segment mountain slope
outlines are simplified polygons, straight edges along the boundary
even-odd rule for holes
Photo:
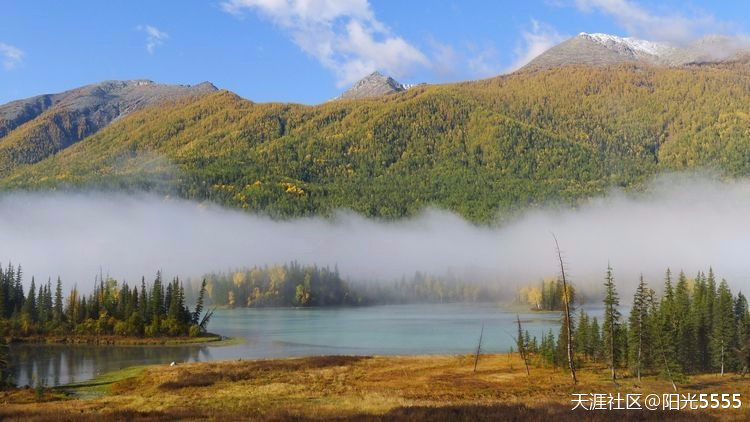
[[[430,204],[452,210],[476,222],[489,222],[499,213],[505,215],[531,205],[559,201],[572,203],[605,192],[613,186],[638,188],[643,180],[661,171],[713,166],[729,177],[750,175],[750,67],[739,62],[678,68],[642,67],[627,65],[592,67],[565,67],[519,73],[477,82],[416,87],[400,93],[367,100],[329,102],[315,107],[290,104],[255,104],[226,91],[182,99],[169,105],[147,108],[124,117],[99,132],[35,164],[20,166],[0,181],[2,188],[60,188],[82,186],[154,190],[281,216],[326,215],[340,208],[349,208],[366,215],[390,218],[414,214]]]
[[[34,163],[94,133],[119,118],[148,106],[190,95],[195,95],[215,91],[215,87],[209,83],[203,83],[195,86],[165,85],[143,80],[134,81],[109,81],[86,86],[61,93],[44,95],[16,101],[0,106],[0,175],[6,174],[17,165]]]
[[[253,104],[225,91],[166,107],[138,112],[50,158],[20,170],[6,180],[6,187],[59,187],[65,184],[176,190],[182,197],[204,199],[279,216],[328,214],[339,208],[349,208],[370,216],[395,217],[414,214],[430,203],[457,211],[476,221],[488,221],[501,206],[506,209],[545,200],[560,191],[559,197],[573,196],[582,190],[591,195],[607,185],[594,149],[571,142],[486,109],[471,98],[449,88],[431,88],[378,102],[334,102],[315,107],[277,104]],[[584,186],[565,185],[569,178],[580,178]]]

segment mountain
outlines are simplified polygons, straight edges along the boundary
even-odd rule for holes
[[[700,39],[687,46],[678,46],[667,43],[650,41],[631,37],[620,37],[613,35],[597,33],[582,33],[577,36],[567,40],[549,49],[534,59],[522,69],[537,70],[569,65],[598,66],[608,66],[627,63],[638,65],[644,65],[670,67],[694,64],[719,63],[738,60],[750,50],[749,46],[739,38],[712,35]]]
[[[507,217],[530,206],[552,203],[573,204],[615,188],[638,189],[651,177],[665,171],[710,167],[726,177],[750,176],[750,66],[741,61],[694,66],[636,66],[630,63],[601,66],[566,66],[515,73],[481,81],[413,87],[404,94],[349,101],[333,101],[314,106],[274,103],[256,104],[224,90],[184,98],[130,113],[90,136],[34,164],[20,165],[0,179],[0,189],[75,189],[83,187],[153,191],[283,217],[331,214],[342,207],[372,217],[393,218],[414,215],[430,205],[451,210],[478,224],[492,221],[499,215]]]
[[[216,87],[206,82],[194,86],[158,84],[147,80],[133,80],[131,81],[108,81],[90,85],[55,94],[48,94],[11,102],[0,107],[0,175],[6,174],[18,165],[34,163],[82,139],[95,133],[112,122],[133,112],[152,105],[188,96],[215,91]]]
[[[357,82],[350,88],[334,99],[356,99],[378,97],[404,91],[410,87],[396,81],[392,78],[375,71]]]

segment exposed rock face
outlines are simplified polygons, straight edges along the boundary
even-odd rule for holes
[[[577,36],[563,42],[551,48],[534,59],[521,69],[536,70],[568,65],[601,66],[629,63],[657,66],[679,66],[692,64],[725,62],[741,59],[750,49],[748,45],[738,38],[721,36],[707,36],[687,46],[681,47],[662,42],[657,42],[628,37],[622,37],[606,34],[594,34],[582,33]]]
[[[0,174],[6,173],[18,165],[35,163],[95,133],[115,120],[135,111],[151,105],[191,95],[197,95],[217,90],[211,83],[205,82],[194,86],[158,84],[147,80],[133,80],[131,81],[107,81],[82,87],[56,94],[48,94],[11,102],[0,106]]]
[[[144,107],[161,101],[179,98],[183,96],[208,92],[217,90],[215,86],[208,82],[192,86],[186,85],[171,85],[159,84],[146,80],[132,80],[130,81],[107,81],[77,88],[57,94],[46,94],[26,99],[18,100],[0,106],[0,138],[7,135],[10,131],[52,109],[64,110],[68,112],[80,112],[88,115],[89,119],[99,128],[103,127],[114,119]]]
[[[407,90],[406,86],[396,81],[392,78],[384,75],[376,71],[357,82],[349,89],[334,99],[354,99],[383,96]]]

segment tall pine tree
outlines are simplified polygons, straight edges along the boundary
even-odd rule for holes
[[[602,332],[603,342],[605,347],[604,354],[609,365],[613,382],[616,382],[616,370],[620,361],[620,347],[619,343],[620,325],[619,299],[615,287],[612,267],[608,265],[605,279],[604,318],[602,326]]]

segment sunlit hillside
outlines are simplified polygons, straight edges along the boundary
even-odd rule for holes
[[[429,205],[453,210],[476,222],[488,222],[498,215],[546,202],[571,202],[602,193],[615,186],[634,187],[658,172],[674,169],[717,168],[726,176],[746,175],[750,169],[750,116],[750,68],[741,63],[679,68],[606,67],[600,68],[567,67],[535,72],[521,72],[478,82],[417,87],[405,92],[369,100],[334,101],[315,106],[270,103],[257,105],[225,90],[138,111],[50,157],[32,165],[2,164],[15,169],[1,181],[4,188],[29,188],[79,186],[143,188],[194,199],[207,200],[282,217],[327,214],[338,208],[349,208],[368,216],[391,218],[412,215]],[[21,142],[11,133],[4,141]]]

